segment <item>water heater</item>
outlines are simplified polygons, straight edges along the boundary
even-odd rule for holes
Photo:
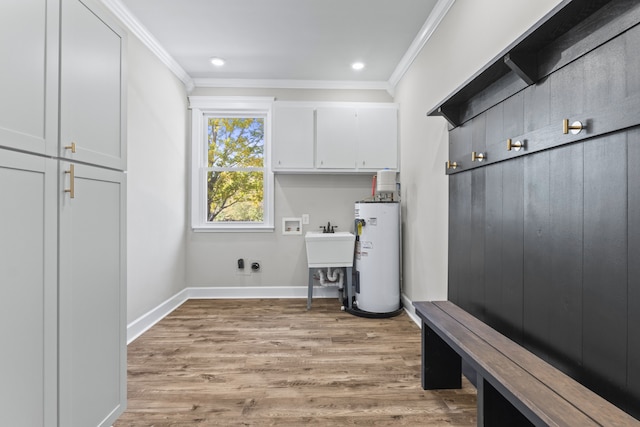
[[[355,203],[356,243],[356,309],[371,313],[396,313],[400,308],[400,204],[396,201],[362,201]]]

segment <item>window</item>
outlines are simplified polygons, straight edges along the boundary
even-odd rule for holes
[[[191,184],[192,228],[198,231],[273,231],[273,175],[270,169],[269,152],[271,110],[272,98],[250,98],[190,97],[192,116],[192,180]]]

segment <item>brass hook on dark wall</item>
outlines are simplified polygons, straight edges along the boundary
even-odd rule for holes
[[[523,147],[524,149],[524,143],[518,140],[514,142],[512,142],[512,139],[508,139],[507,142],[507,150],[510,151],[514,150],[515,151],[520,151]]]
[[[563,134],[568,134],[570,130],[573,135],[580,133],[583,128],[584,128],[583,124],[579,121],[576,121],[569,125],[569,119],[564,119],[563,122]]]
[[[485,153],[479,152],[478,153],[474,151],[472,153],[472,162],[475,161],[481,162],[482,161],[486,159],[486,157]]]

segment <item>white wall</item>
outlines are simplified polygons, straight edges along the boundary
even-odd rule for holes
[[[309,230],[317,230],[319,226],[330,221],[332,225],[337,225],[339,230],[349,231],[353,229],[354,211],[354,202],[369,196],[372,176],[330,175],[276,175],[275,186],[275,232],[261,233],[190,233],[188,241],[187,282],[189,286],[307,286],[308,274],[304,233]],[[282,217],[301,217],[302,214],[310,214],[310,224],[303,226],[302,235],[282,235]],[[237,275],[236,262],[238,258],[244,258],[246,263],[253,260],[261,262],[261,272],[247,275]]]
[[[128,195],[127,199],[128,229],[128,267],[128,323],[136,319],[183,289],[185,285],[186,193],[187,187],[186,156],[187,100],[184,85],[134,36],[130,35],[128,41]]]
[[[188,286],[200,287],[235,286],[306,286],[308,278],[304,233],[328,222],[339,226],[339,230],[353,230],[354,202],[370,196],[372,175],[287,175],[277,174],[275,178],[275,232],[261,233],[199,233],[189,232],[187,241],[186,280]],[[391,97],[384,91],[333,91],[311,90],[255,89],[214,89],[200,88],[193,91],[193,95],[242,96],[272,96],[279,100],[298,101],[392,102]],[[303,227],[301,236],[282,236],[282,217],[299,217],[303,214],[310,214],[310,224]],[[259,274],[238,275],[236,264],[238,258],[261,261],[262,270]]]
[[[448,182],[444,168],[448,151],[447,125],[444,119],[426,117],[426,113],[457,88],[557,5],[561,0],[457,0],[396,88],[395,102],[400,104],[401,173],[403,216],[403,292],[412,300],[447,299]]]

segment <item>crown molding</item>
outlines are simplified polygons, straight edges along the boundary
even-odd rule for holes
[[[142,43],[158,57],[162,63],[170,69],[184,84],[187,92],[191,92],[195,86],[191,77],[174,59],[161,45],[158,41],[140,22],[120,0],[102,0],[103,4],[120,20],[131,33],[140,39]]]
[[[236,88],[267,88],[290,89],[326,89],[349,90],[383,90],[388,91],[391,89],[388,82],[384,81],[341,81],[319,80],[295,80],[273,79],[224,79],[196,78],[194,81],[196,87]]]
[[[390,77],[388,83],[391,88],[390,94],[409,68],[424,46],[433,34],[440,23],[456,0],[439,0],[425,22],[425,23]]]

